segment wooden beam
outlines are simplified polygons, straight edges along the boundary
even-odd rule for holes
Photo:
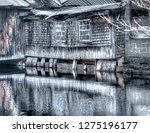
[[[123,0],[127,2],[127,3],[125,7],[124,19],[127,24],[130,23],[131,23],[131,4],[130,0]],[[125,56],[129,55],[128,54],[128,52],[130,49],[131,42],[130,37],[130,32],[125,32]],[[125,29],[126,31],[130,29],[127,28],[130,28],[126,26]]]
[[[77,66],[77,60],[73,60],[72,69],[72,70],[76,70]]]

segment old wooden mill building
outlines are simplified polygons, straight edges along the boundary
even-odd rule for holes
[[[150,32],[149,28],[150,20],[150,13],[147,7],[140,6],[140,1],[137,3],[133,0],[65,0],[57,2],[56,0],[52,0],[48,9],[39,9],[31,7],[30,4],[22,0],[1,0],[0,5],[0,25],[0,60],[4,63],[13,63],[21,60],[26,66],[50,68],[56,68],[59,70],[78,70],[89,71],[93,70],[102,71],[130,71],[138,69],[140,71],[145,70],[149,70],[150,62]],[[149,4],[148,1],[144,0],[145,4]]]

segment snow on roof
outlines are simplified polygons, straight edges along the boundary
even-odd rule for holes
[[[109,9],[111,10],[119,8],[120,8],[124,5],[121,5],[121,3],[113,3],[111,4],[95,5],[89,6],[85,6],[73,7],[66,9],[64,9],[60,10],[62,9],[55,11],[51,10],[47,11],[37,10],[32,10],[32,13],[37,16],[47,16],[46,20],[47,19],[55,16],[64,15],[70,15],[84,13],[94,11],[105,10],[109,10]]]
[[[0,0],[0,7],[12,6],[17,7],[29,7],[29,4],[23,0]]]

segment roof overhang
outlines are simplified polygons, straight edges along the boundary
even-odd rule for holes
[[[122,6],[126,6],[121,4],[123,3],[119,3],[119,2],[117,3],[106,4],[100,5],[84,6],[75,7],[71,7],[66,9],[53,10],[46,11],[40,10],[31,10],[34,15],[39,16],[46,16],[46,19],[48,19],[52,17],[64,15],[72,15],[86,13],[94,11],[98,11],[109,10],[114,10],[124,7]]]

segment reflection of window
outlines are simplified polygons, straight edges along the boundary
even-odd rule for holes
[[[59,21],[61,22],[56,22],[56,26],[55,24],[56,30],[56,40],[59,41],[65,41],[65,36],[66,26],[64,21]]]
[[[80,20],[79,23],[79,37],[80,41],[90,41],[91,35],[91,29],[90,20],[88,19],[84,19],[86,20]]]

